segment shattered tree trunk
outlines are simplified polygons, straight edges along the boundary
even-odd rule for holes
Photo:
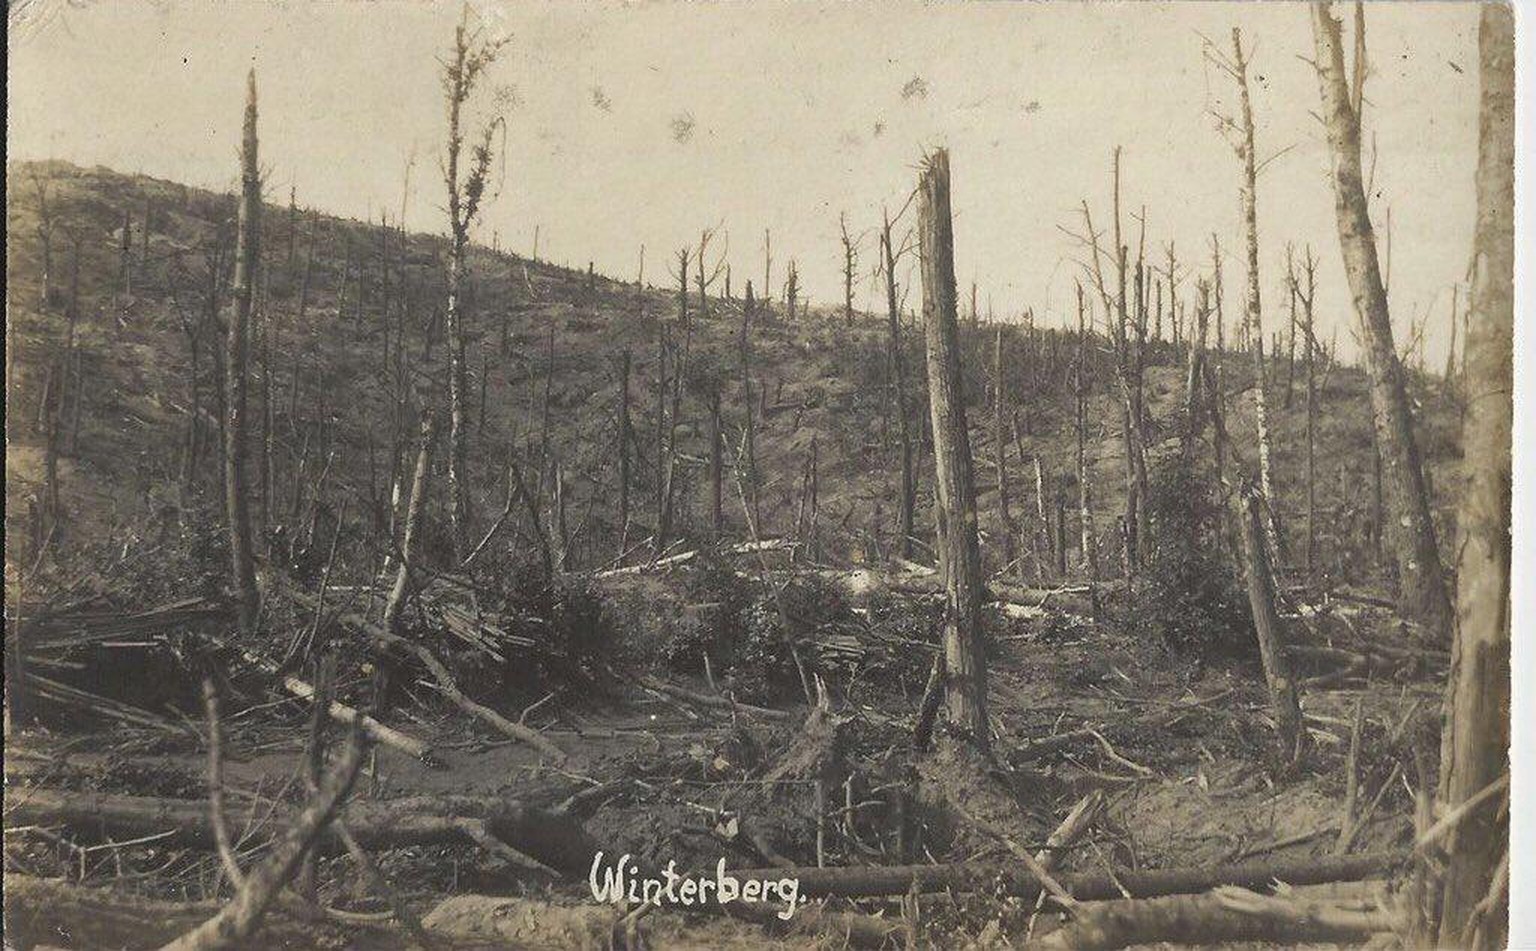
[[[260,251],[261,183],[258,158],[256,75],[249,71],[241,156],[242,190],[238,213],[232,313],[227,332],[225,382],[227,394],[224,456],[226,508],[238,623],[242,631],[250,631],[255,625],[258,606],[248,496],[245,480],[246,444],[246,387],[247,339],[257,264]]]
[[[980,620],[984,590],[977,531],[972,459],[964,403],[959,332],[957,323],[948,152],[940,148],[924,161],[918,186],[920,251],[931,414],[935,456],[938,538],[947,596],[947,614],[944,640],[946,707],[951,726],[965,733],[981,752],[989,749],[985,660],[982,653]]]
[[[1346,79],[1340,25],[1324,1],[1312,6],[1317,69],[1323,117],[1332,154],[1332,175],[1341,250],[1355,308],[1363,326],[1376,438],[1382,460],[1385,503],[1395,528],[1400,610],[1405,617],[1426,625],[1436,637],[1448,638],[1452,629],[1451,607],[1439,556],[1402,369],[1394,344],[1387,298],[1381,275],[1362,172],[1359,116]]]
[[[1462,381],[1469,408],[1463,424],[1463,447],[1471,472],[1458,515],[1462,534],[1458,565],[1459,587],[1451,674],[1447,695],[1438,799],[1441,808],[1452,810],[1499,779],[1507,771],[1510,727],[1512,420],[1515,120],[1514,27],[1511,7],[1488,3],[1482,6],[1479,41],[1482,96],[1472,285],[1470,335],[1464,340],[1469,372]],[[1504,948],[1508,913],[1507,873],[1509,817],[1490,804],[1464,819],[1451,834],[1443,886],[1439,942],[1443,946]],[[1503,875],[1502,897],[1496,882]]]
[[[892,409],[898,417],[901,458],[901,477],[899,505],[898,539],[895,553],[901,558],[910,560],[916,490],[910,416],[906,402],[905,370],[902,349],[899,304],[894,272],[895,260],[889,215],[884,218],[881,240],[886,286],[889,335],[888,344]]]
[[[1284,631],[1275,606],[1275,590],[1258,500],[1250,490],[1242,494],[1241,525],[1248,596],[1273,712],[1277,725],[1283,762],[1299,763],[1306,750],[1306,735],[1296,687],[1285,652]]]
[[[413,543],[420,529],[431,465],[432,448],[435,438],[435,420],[431,412],[424,412],[421,427],[421,437],[399,554],[400,558],[394,583],[386,604],[384,614],[384,628],[393,633],[396,629],[401,610],[409,593],[411,581],[410,574]]]

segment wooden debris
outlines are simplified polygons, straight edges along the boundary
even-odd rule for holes
[[[1259,941],[1291,945],[1327,942],[1356,942],[1395,927],[1395,916],[1372,903],[1317,900],[1291,896],[1265,896],[1240,888],[1228,886],[1203,894],[1083,903],[1074,910],[1072,923],[1034,942],[1030,947],[1044,951],[1100,951],[1161,942],[1201,945]]]
[[[360,845],[370,849],[462,843],[464,819],[480,820],[500,840],[567,874],[585,873],[597,846],[578,821],[571,816],[496,797],[439,795],[351,802],[345,812],[346,827]],[[162,845],[210,849],[215,846],[207,801],[158,798],[31,787],[7,791],[7,827],[28,825],[65,826],[84,836],[108,836],[118,840],[172,832]],[[266,806],[227,804],[225,820],[233,827],[255,827],[267,810]],[[342,843],[326,831],[319,845],[329,852],[340,851]]]
[[[1063,873],[1055,878],[1078,902],[1122,897],[1121,887],[1138,897],[1196,893],[1224,885],[1264,889],[1277,880],[1295,885],[1354,880],[1384,875],[1404,865],[1409,853],[1398,851],[1279,861],[1258,861],[1219,866],[1173,869],[1115,870],[1111,873]],[[738,871],[739,877],[788,875],[800,879],[801,895],[857,897],[900,896],[915,887],[919,892],[989,890],[995,886],[1008,895],[1032,899],[1042,891],[1037,879],[1019,870],[989,865],[952,864],[829,868],[801,867],[789,870],[772,869]]]

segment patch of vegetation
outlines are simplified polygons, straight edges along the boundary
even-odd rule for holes
[[[1133,614],[1136,631],[1157,637],[1172,654],[1210,659],[1252,658],[1255,648],[1247,602],[1233,567],[1224,556],[1220,537],[1221,507],[1211,488],[1211,480],[1200,477],[1187,466],[1175,463],[1159,467],[1153,474],[1148,501],[1154,543],[1144,574],[1144,587]]]

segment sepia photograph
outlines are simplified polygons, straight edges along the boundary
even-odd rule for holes
[[[756,2],[459,0],[8,0],[7,71],[3,942],[7,951],[848,949],[1498,949],[1524,946],[1519,757],[1512,762],[1512,619],[1522,618],[1514,519],[1517,148],[1516,39],[1531,11],[1506,0],[1146,0]]]

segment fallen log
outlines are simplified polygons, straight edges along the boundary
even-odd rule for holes
[[[791,712],[732,701],[726,697],[694,691],[647,675],[638,677],[636,682],[647,688],[683,701],[728,714],[733,710],[772,720],[788,721],[794,718]]]
[[[374,718],[338,701],[332,700],[326,710],[332,719],[350,726],[361,717],[363,733],[371,740],[427,763],[432,763],[430,746],[420,740],[384,724]],[[243,660],[267,674],[279,677],[280,686],[291,695],[310,702],[314,701],[316,691],[313,685],[295,676],[282,673],[278,665],[263,657],[247,650],[234,648],[218,638],[209,636],[210,641],[222,648],[236,650]]]
[[[1409,860],[1405,850],[1280,861],[1260,861],[1182,869],[1117,870],[1112,873],[1064,873],[1056,877],[1065,890],[1080,902],[1124,897],[1120,886],[1137,898],[1196,893],[1227,885],[1264,890],[1277,881],[1295,885],[1357,880],[1384,875]],[[1033,900],[1041,891],[1040,882],[1026,871],[1012,867],[954,864],[831,868],[757,869],[733,871],[738,877],[797,877],[802,895],[856,897],[901,896],[916,888],[919,892],[988,890],[997,887],[1005,894]]]
[[[537,731],[521,723],[512,721],[490,708],[468,697],[461,689],[445,665],[424,645],[395,634],[357,614],[348,612],[338,616],[337,621],[367,635],[383,647],[402,651],[417,658],[432,676],[440,692],[462,710],[508,737],[526,744],[550,757],[558,766],[568,758],[565,751]],[[309,596],[295,594],[295,600],[305,603],[311,601]]]
[[[497,797],[419,796],[404,799],[350,802],[344,810],[347,829],[362,847],[372,849],[463,843],[465,821],[481,821],[492,834],[514,848],[565,874],[584,874],[599,846],[572,816]],[[6,826],[66,826],[82,836],[100,836],[123,840],[172,831],[176,833],[156,844],[208,849],[215,847],[209,802],[51,789],[11,787],[6,794]],[[262,824],[267,806],[225,804],[226,821],[231,827],[254,828]],[[346,851],[332,830],[325,831],[319,843],[329,853]],[[279,816],[270,825],[282,829],[285,820]]]
[[[296,816],[290,828],[277,838],[272,849],[259,865],[245,875],[234,896],[217,914],[163,946],[162,951],[216,951],[243,943],[258,927],[267,910],[296,872],[301,861],[321,834],[329,830],[333,819],[346,799],[363,764],[366,744],[358,731],[319,784],[313,797]]]
[[[1299,894],[1276,897],[1259,895],[1243,889],[1227,887],[1205,894],[1097,902],[1078,905],[1072,922],[1029,945],[1039,951],[1109,951],[1136,945],[1172,942],[1182,945],[1225,944],[1254,941],[1289,946],[1318,943],[1356,943],[1376,933],[1393,930],[1395,916],[1369,903],[1347,903],[1315,899]]]
[[[701,550],[692,550],[660,558],[646,563],[598,571],[592,574],[593,579],[603,579],[628,575],[639,575],[683,565],[695,560],[701,555]],[[757,541],[744,542],[719,549],[719,553],[725,555],[742,555],[792,549],[795,545],[794,541],[787,539],[765,539]]]

